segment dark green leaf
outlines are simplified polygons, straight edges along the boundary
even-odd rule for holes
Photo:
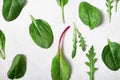
[[[90,80],[94,80],[94,72],[98,69],[94,67],[94,65],[97,60],[95,57],[94,59],[95,55],[94,48],[93,45],[90,49],[88,54],[86,54],[87,58],[88,56],[89,62],[85,62],[85,64],[91,69],[89,70],[91,71],[87,72],[89,76]]]
[[[81,20],[84,24],[89,26],[90,29],[93,29],[99,25],[101,21],[100,11],[95,7],[86,2],[81,2],[79,6],[79,16]]]
[[[119,69],[120,67],[120,44],[119,44],[115,42],[111,42],[109,39],[108,41],[108,45],[105,46],[102,52],[102,59],[106,66],[110,69],[115,71]]]
[[[3,32],[0,30],[0,57],[3,59],[5,59],[5,43],[6,39],[5,41],[5,36]]]
[[[26,71],[26,60],[25,56],[21,54],[17,54],[14,59],[10,68],[7,74],[8,78],[11,79],[18,79],[24,76]]]
[[[52,45],[53,41],[53,35],[50,25],[45,21],[41,19],[36,19],[36,20],[31,16],[32,23],[31,24],[29,28],[29,30],[31,37],[35,43],[39,46],[43,48],[48,48]]]
[[[115,0],[115,9],[116,13],[117,11],[118,4],[120,0]]]
[[[3,0],[3,4],[2,11],[3,16],[6,21],[11,21],[17,18],[19,15],[26,2],[25,0]]]
[[[68,64],[63,57],[61,52],[60,55],[61,53],[60,57],[57,52],[57,55],[53,58],[52,62],[51,71],[52,80],[69,80],[70,74],[70,69]]]

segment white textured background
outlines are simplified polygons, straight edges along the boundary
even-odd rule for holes
[[[72,37],[73,27],[70,28],[66,34],[64,40],[64,54],[70,63],[72,72],[71,75],[70,80],[89,80],[89,76],[87,75],[87,71],[89,71],[89,69],[85,64],[84,62],[88,61],[87,57],[84,55],[93,44],[95,49],[96,54],[96,58],[98,58],[98,60],[95,65],[96,69],[97,67],[98,69],[95,73],[95,80],[119,80],[120,78],[120,70],[116,71],[112,71],[107,68],[104,64],[101,58],[101,55],[103,47],[107,44],[107,40],[108,38],[112,41],[114,41],[120,43],[120,2],[118,6],[118,11],[116,14],[114,11],[114,7],[112,13],[112,18],[111,23],[108,22],[108,18],[106,10],[105,0],[84,0],[85,1],[86,1],[95,6],[101,11],[102,15],[102,22],[100,26],[91,31],[88,27],[81,22],[78,16],[78,8],[79,4],[82,0],[69,0],[68,4],[65,7],[65,16],[66,24],[62,24],[61,19],[61,11],[59,6],[57,5],[56,0],[27,0],[27,4],[26,5],[17,19],[11,22],[7,22],[3,19],[2,14],[2,8],[3,0],[0,0],[0,29],[5,32],[6,40],[6,59],[4,60],[0,59],[0,80],[9,80],[7,77],[7,72],[11,65],[12,61],[16,54],[21,53],[26,55],[27,59],[27,71],[24,77],[19,80],[51,80],[51,65],[52,59],[55,55],[57,50],[57,46],[60,34],[67,26],[72,24],[73,20],[75,22],[79,30],[82,34],[85,39],[87,45],[87,49],[86,52],[82,52],[81,48],[78,47],[76,56],[73,60],[71,57],[72,47]],[[31,22],[29,15],[31,14],[36,18],[44,19],[46,21],[50,24],[54,34],[54,41],[52,45],[49,49],[44,49],[37,46],[32,40],[29,34],[29,26]]]

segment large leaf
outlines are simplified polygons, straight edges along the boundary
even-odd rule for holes
[[[93,29],[99,25],[101,21],[100,11],[95,7],[90,4],[86,2],[81,2],[79,6],[79,16],[81,20],[84,24],[89,26],[90,29]]]
[[[26,60],[24,55],[20,54],[16,55],[9,70],[7,74],[8,78],[11,79],[18,79],[24,76],[26,71]]]
[[[52,62],[51,71],[52,80],[69,80],[70,74],[70,69],[68,64],[63,57],[61,52],[60,55],[61,53],[60,57],[57,52],[57,55],[53,58]]]
[[[108,45],[105,46],[102,52],[102,59],[106,66],[110,69],[115,71],[119,69],[120,67],[120,44],[119,44],[115,42],[108,41]]]
[[[45,21],[41,19],[35,19],[31,16],[32,23],[31,24],[29,28],[29,30],[31,37],[35,43],[39,46],[43,48],[48,48],[52,45],[53,41],[53,35],[50,25]]]
[[[3,32],[0,30],[0,57],[3,59],[5,59],[5,43],[6,39],[5,41],[5,36]]]
[[[19,15],[26,2],[26,0],[3,0],[3,4],[2,11],[3,16],[6,21],[11,21],[17,18]]]

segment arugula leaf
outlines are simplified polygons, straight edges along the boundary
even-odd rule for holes
[[[120,0],[115,0],[115,11],[117,12],[118,3]]]
[[[0,57],[3,59],[5,59],[5,43],[6,41],[4,33],[0,30]]]
[[[77,34],[80,39],[79,42],[80,45],[78,46],[81,47],[84,52],[86,49],[86,45],[83,37],[77,28],[74,22],[74,26],[73,37],[73,44],[72,57],[73,59],[76,55],[77,45]]]
[[[76,54],[77,44],[77,37],[76,28],[74,26],[73,37],[73,47],[72,54],[72,58],[74,58]]]
[[[69,25],[63,32],[60,37],[58,45],[58,50],[56,56],[52,59],[51,72],[52,80],[69,80],[70,76],[70,68],[68,64],[62,55],[63,53],[62,49],[60,43],[61,45],[62,38],[65,33],[70,27]]]
[[[64,7],[68,2],[68,0],[56,0],[58,5],[61,7],[62,15],[62,19],[63,23],[65,23],[64,14]]]
[[[108,13],[109,23],[111,20],[111,15],[112,15],[111,11],[113,7],[112,5],[113,1],[114,0],[106,0],[107,12]]]
[[[89,62],[85,62],[85,64],[91,69],[89,70],[91,71],[87,72],[89,76],[89,78],[90,80],[94,80],[94,72],[98,69],[94,67],[94,65],[97,60],[95,57],[94,59],[95,55],[94,49],[93,45],[90,49],[88,54],[86,54],[87,58],[88,56]]]

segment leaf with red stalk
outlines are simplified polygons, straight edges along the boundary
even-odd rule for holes
[[[69,25],[63,32],[60,37],[58,45],[58,50],[56,55],[53,59],[52,61],[51,72],[52,80],[69,80],[70,74],[70,68],[68,64],[63,57],[62,54],[61,42],[63,37],[65,33],[70,27]]]

